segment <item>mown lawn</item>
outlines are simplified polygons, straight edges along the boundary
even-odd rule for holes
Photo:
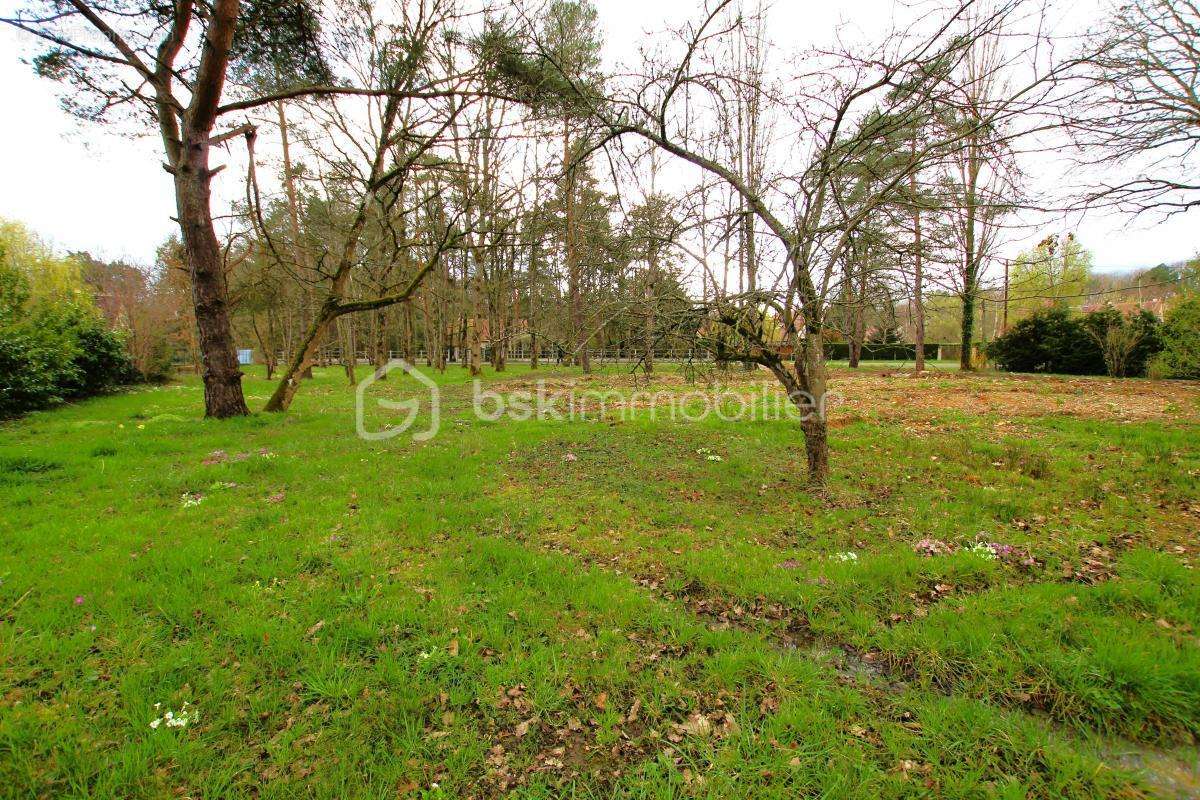
[[[938,375],[915,379],[878,366],[836,373],[831,486],[817,493],[803,484],[800,430],[792,420],[672,420],[643,400],[634,415],[593,409],[586,419],[477,420],[461,368],[442,375],[442,431],[430,441],[361,441],[354,432],[354,394],[336,370],[319,370],[288,415],[205,422],[196,380],[97,399],[0,425],[0,797],[749,797],[1200,797],[1200,578],[1200,387],[1142,381]],[[513,368],[485,379],[497,391],[528,390],[539,376],[558,389],[601,389],[629,399],[648,389],[668,395],[697,391],[674,371],[641,385],[619,372],[584,379],[566,370]],[[371,393],[411,397],[418,384],[395,373]],[[736,391],[760,398],[762,375],[727,374]],[[245,385],[259,408],[271,387],[256,374]],[[169,710],[186,725],[151,725]]]

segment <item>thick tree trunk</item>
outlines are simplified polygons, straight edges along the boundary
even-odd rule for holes
[[[804,434],[808,476],[809,482],[814,485],[824,485],[828,478],[828,460],[827,421],[823,418],[818,419],[814,418],[801,423]]]
[[[471,376],[476,377],[482,374],[481,364],[482,362],[482,348],[479,328],[477,319],[471,321],[468,328],[469,346],[467,364]]]
[[[211,216],[210,184],[213,173],[209,167],[210,139],[216,120],[230,51],[240,9],[238,0],[218,0],[207,7],[208,26],[204,34],[199,65],[190,82],[191,105],[181,114],[171,94],[175,58],[183,47],[192,10],[189,3],[175,10],[180,12],[158,50],[152,82],[156,98],[156,115],[167,161],[167,169],[173,176],[179,224],[191,280],[198,347],[203,374],[206,417],[224,418],[249,414],[241,387],[241,373],[232,335],[223,270],[223,259]],[[106,33],[119,47],[120,37]],[[84,4],[76,3],[82,12]]]
[[[800,425],[804,436],[808,481],[815,486],[823,485],[828,477],[828,454],[826,404],[827,380],[822,337],[819,333],[811,333],[798,340],[795,361],[791,366],[778,357],[768,360],[766,364],[783,386],[790,400],[802,414]]]
[[[975,288],[971,286],[965,290],[962,305],[961,339],[960,370],[967,371],[973,370],[974,366],[972,355],[972,345],[974,326],[975,298]]]
[[[506,328],[501,328],[501,339],[494,345],[493,354],[493,363],[494,369],[498,372],[502,372],[506,370],[507,364],[507,332]]]
[[[828,454],[826,404],[827,382],[822,335],[811,331],[802,339],[795,367],[800,389],[805,393],[805,399],[809,404],[808,413],[801,425],[804,434],[809,483],[822,486],[828,478]]]
[[[202,361],[206,417],[225,418],[249,414],[241,384],[242,376],[232,335],[222,265],[222,255],[216,236],[210,210],[210,173],[208,165],[208,133],[204,132],[187,142],[175,173],[177,211],[187,262],[190,268],[199,349]]]

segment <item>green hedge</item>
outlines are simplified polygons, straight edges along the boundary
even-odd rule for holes
[[[906,361],[914,361],[916,357],[916,344],[894,343],[882,344],[864,343],[860,356],[861,360]],[[849,360],[850,344],[846,342],[834,342],[825,344],[825,358],[832,360]],[[933,360],[938,357],[939,345],[935,343],[926,343],[924,347],[926,359]]]

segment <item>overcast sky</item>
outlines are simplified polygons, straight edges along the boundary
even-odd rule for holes
[[[7,27],[0,27],[0,86],[4,86],[11,115],[0,128],[0,150],[4,161],[0,191],[0,216],[23,221],[62,250],[88,250],[99,256],[150,265],[156,248],[172,231],[173,194],[170,178],[162,169],[161,143],[156,136],[134,137],[126,129],[115,133],[77,122],[59,108],[55,84],[39,80],[21,59],[31,53],[28,40]],[[1197,219],[1181,216],[1166,222],[1148,219],[1136,221],[1095,216],[1081,221],[1049,221],[1043,234],[1073,228],[1094,255],[1097,268],[1124,268],[1178,261],[1198,254]],[[787,49],[823,37],[838,23],[885,18],[891,4],[885,0],[845,1],[780,0],[771,9],[769,34],[775,44]],[[609,60],[632,59],[646,31],[687,20],[699,4],[694,0],[595,0],[606,35]],[[218,196],[231,197],[239,189],[233,169],[216,178]],[[1096,6],[1090,1],[1072,6],[1084,22]],[[8,12],[15,3],[0,0],[0,11]]]

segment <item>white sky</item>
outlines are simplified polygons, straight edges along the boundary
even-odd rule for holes
[[[175,229],[171,217],[174,201],[170,177],[161,169],[161,145],[156,136],[131,137],[128,130],[110,131],[79,123],[59,108],[54,84],[38,79],[21,59],[31,53],[27,38],[0,25],[0,79],[12,114],[0,128],[0,149],[4,162],[0,187],[0,216],[21,220],[62,250],[88,250],[100,257],[152,264],[156,247]],[[1169,221],[1086,218],[1080,223],[1052,220],[1040,234],[1075,228],[1100,269],[1146,266],[1190,258],[1200,250],[1196,219],[1180,215]],[[868,25],[889,16],[890,0],[777,0],[770,10],[769,37],[786,50],[826,37],[838,21],[868,20]],[[605,32],[609,60],[634,60],[638,46],[649,38],[645,33],[696,17],[697,0],[595,0]],[[217,199],[236,196],[242,186],[233,168],[216,178]],[[1090,0],[1071,9],[1085,24],[1097,5]],[[8,12],[16,4],[0,0],[0,12]],[[1012,256],[1020,247],[1014,243],[1001,255]]]

